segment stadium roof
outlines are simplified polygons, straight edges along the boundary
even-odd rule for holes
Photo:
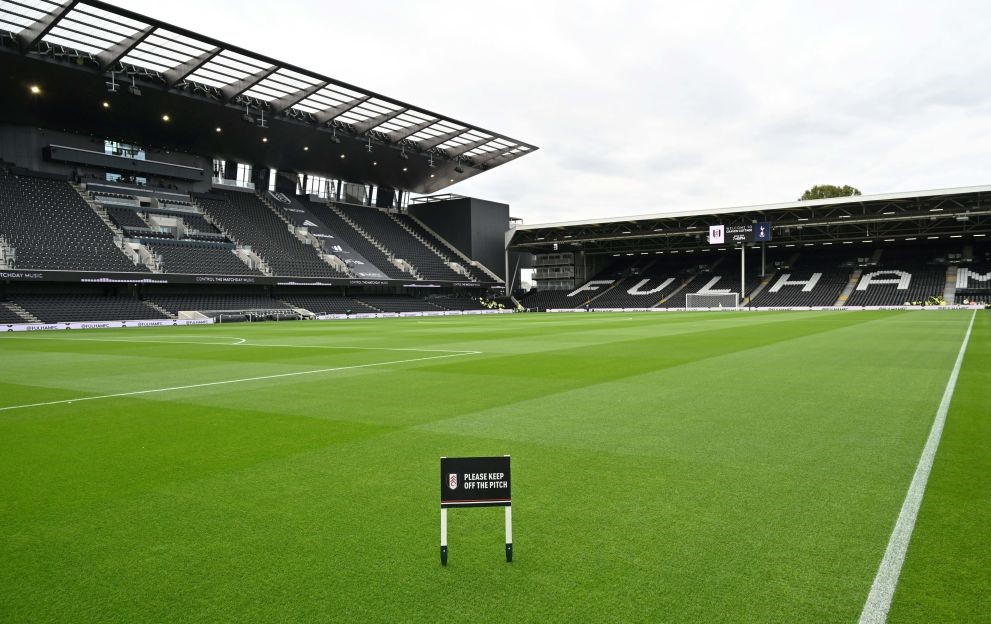
[[[423,193],[435,192],[472,175],[510,161],[537,149],[533,145],[307,70],[96,0],[5,0],[0,3],[0,36],[7,51],[67,68],[88,70],[121,81],[123,86],[153,87],[173,95],[191,96],[238,111],[255,125],[261,120],[302,124],[331,137],[334,143],[349,139],[367,153],[385,144],[408,161],[407,152],[420,155],[426,166],[406,162],[410,176],[384,180],[381,184]],[[71,125],[71,115],[58,121]],[[83,93],[74,92],[76,106]],[[104,82],[96,83],[105,96]],[[38,121],[24,117],[15,121]]]
[[[584,251],[588,253],[641,253],[688,250],[707,247],[708,226],[713,225],[739,225],[766,221],[771,222],[774,239],[783,244],[815,245],[849,241],[880,242],[974,236],[984,239],[991,230],[991,185],[924,191],[904,192],[713,209],[701,209],[629,216],[516,226],[510,248],[537,253],[557,251]]]

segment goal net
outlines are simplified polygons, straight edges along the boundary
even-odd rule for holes
[[[730,293],[694,293],[686,294],[686,309],[708,309],[713,308],[734,309],[739,306],[739,293],[732,292]]]

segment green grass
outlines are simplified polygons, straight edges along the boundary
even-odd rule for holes
[[[281,377],[0,411],[0,622],[322,622],[326,621],[855,622],[871,586],[972,312],[925,312],[519,315],[485,318],[456,317],[0,335],[0,407],[277,375]],[[892,611],[891,622],[988,621],[989,580],[991,327],[980,312]],[[438,456],[512,454],[515,561],[504,563],[501,509],[451,510],[449,566],[439,566]]]

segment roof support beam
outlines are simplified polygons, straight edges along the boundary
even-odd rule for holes
[[[488,137],[490,138],[481,139],[476,141],[453,147],[442,150],[450,157],[455,157],[460,156],[472,150],[491,142],[495,140],[495,137]]]
[[[430,138],[417,142],[418,148],[424,151],[428,151],[450,140],[469,132],[471,130],[466,128],[467,129],[457,130]]]
[[[97,59],[100,64],[102,70],[106,71],[110,67],[114,65],[141,43],[155,30],[155,26],[151,25],[139,31],[97,55]]]
[[[275,73],[280,68],[274,65],[269,67],[221,88],[220,90],[223,96],[228,103],[235,99],[235,98]]]
[[[305,88],[277,99],[271,102],[272,114],[279,114],[289,109],[322,89],[331,83],[324,81]]]
[[[202,66],[210,61],[214,58],[222,51],[220,47],[215,47],[165,72],[164,75],[168,88],[173,88],[180,82],[196,71]]]
[[[392,142],[397,143],[413,135],[434,125],[440,121],[439,119],[432,119],[389,133],[389,140]]]
[[[17,36],[18,41],[21,53],[25,54],[33,47],[67,14],[78,4],[78,0],[65,0],[50,12],[40,17],[37,21],[23,29]]]
[[[408,111],[408,108],[400,108],[367,120],[353,124],[355,131],[359,134],[364,134],[394,118],[399,116]]]
[[[331,121],[340,115],[349,111],[367,101],[371,99],[372,95],[366,95],[354,99],[316,113],[315,116],[319,124],[323,124]]]

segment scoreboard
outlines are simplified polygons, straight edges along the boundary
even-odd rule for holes
[[[770,222],[761,222],[748,225],[733,225],[729,226],[719,225],[709,226],[709,244],[733,244],[772,241],[771,226]]]

